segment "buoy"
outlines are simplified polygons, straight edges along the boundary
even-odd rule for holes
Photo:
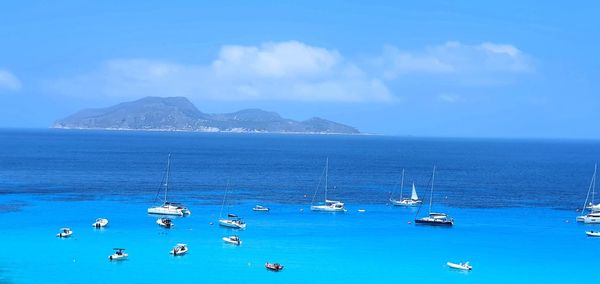
[[[411,224],[411,221],[406,222],[409,224]]]

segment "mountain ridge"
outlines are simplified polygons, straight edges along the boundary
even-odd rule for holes
[[[185,97],[145,97],[134,101],[124,102],[104,108],[90,108],[82,110],[57,121],[53,124],[51,128],[78,129],[101,129],[134,130],[221,132],[305,133],[324,134],[360,134],[356,128],[321,118],[315,117],[302,121],[298,121],[281,117],[277,112],[267,111],[256,108],[244,109],[230,113],[211,114],[202,112]]]

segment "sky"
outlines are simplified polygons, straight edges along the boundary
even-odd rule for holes
[[[600,103],[600,70],[599,3],[593,1],[568,4],[550,1],[503,1],[5,1],[0,3],[0,127],[47,128],[56,120],[85,108],[103,107],[148,96],[186,96],[202,111],[209,113],[232,112],[246,108],[259,108],[280,113],[284,117],[301,120],[316,116],[355,126],[362,132],[406,136],[599,139]]]

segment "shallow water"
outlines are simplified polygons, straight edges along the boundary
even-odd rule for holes
[[[594,279],[594,269],[581,269],[598,250],[600,239],[586,238],[584,230],[600,228],[574,223],[575,209],[581,207],[593,169],[593,163],[600,155],[600,143],[592,141],[527,141],[505,140],[427,139],[364,136],[242,135],[232,134],[158,133],[37,130],[2,130],[0,136],[0,213],[6,222],[0,229],[0,249],[6,253],[0,256],[0,282],[33,283],[65,282],[70,283],[105,283],[109,281],[143,283],[178,281],[221,283],[260,281],[268,283],[322,283],[336,281],[351,283],[507,283],[572,283]],[[421,197],[427,197],[427,186],[433,164],[437,165],[434,209],[451,214],[457,222],[452,229],[407,224],[415,218],[416,208],[395,208],[385,204],[391,190],[396,190],[401,168],[406,168],[407,183],[415,179]],[[189,206],[193,213],[190,217],[174,219],[176,227],[170,230],[157,227],[154,217],[144,213],[153,203],[169,152],[173,155],[171,198]],[[330,158],[330,197],[346,201],[349,211],[345,214],[315,213],[307,210],[323,170],[325,156]],[[246,230],[236,232],[244,243],[239,247],[225,244],[220,238],[235,232],[215,225],[228,179],[231,186],[227,211],[241,215],[249,223]],[[125,247],[130,256],[125,262],[108,262],[113,247]],[[470,273],[446,268],[446,261],[461,262],[468,259],[475,268]],[[174,257],[167,252],[180,242],[189,244],[190,251],[186,256]],[[282,273],[267,272],[264,267],[266,261],[282,263],[286,267]],[[73,238],[59,239],[54,236],[64,225],[74,230]],[[90,225],[98,217],[110,219],[108,228],[97,230]],[[271,212],[265,213],[250,210],[257,203],[271,207]]]

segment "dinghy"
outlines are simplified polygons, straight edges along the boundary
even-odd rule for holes
[[[188,248],[186,244],[178,244],[169,252],[174,256],[178,256],[186,254],[188,252]]]
[[[59,233],[55,236],[62,238],[66,238],[71,236],[73,232],[72,231],[70,228],[61,228]]]
[[[268,263],[268,261],[265,265],[266,269],[272,271],[278,272],[282,270],[283,270],[284,266],[278,263]]]
[[[256,205],[252,210],[254,211],[263,212],[268,212],[270,209],[266,207],[260,205]]]
[[[108,219],[104,218],[98,218],[92,225],[93,227],[98,228],[102,228],[108,225]]]
[[[127,259],[128,255],[129,254],[124,253],[125,248],[114,248],[115,251],[116,252],[108,257],[110,261],[117,260],[123,260]]]
[[[600,231],[586,231],[586,235],[590,237],[600,237]]]
[[[169,228],[169,229],[175,226],[171,219],[167,218],[160,218],[155,222],[160,226],[161,226],[165,228]]]
[[[240,238],[239,237],[234,235],[235,236],[224,237],[222,238],[224,242],[231,244],[237,245],[241,245],[242,242]]]
[[[447,264],[450,268],[462,270],[468,270],[466,271],[472,270],[472,266],[469,265],[469,262],[461,263],[458,264],[450,262],[447,262]]]

